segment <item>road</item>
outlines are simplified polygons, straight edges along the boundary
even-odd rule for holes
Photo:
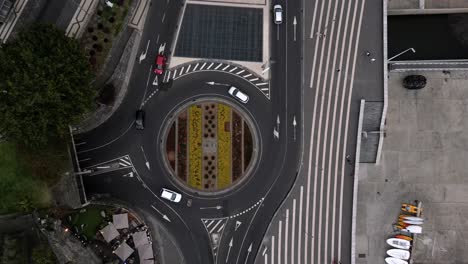
[[[270,101],[265,95],[264,84],[245,77],[250,75],[247,68],[243,76],[224,71],[228,67],[208,60],[206,65],[210,70],[181,75],[196,67],[187,67],[182,71],[175,69],[168,73],[174,81],[172,87],[165,91],[153,83],[155,76],[152,72],[155,57],[161,44],[165,44],[167,54],[175,31],[176,20],[181,10],[180,1],[153,1],[142,37],[140,48],[143,60],[138,60],[131,77],[129,91],[115,114],[101,126],[87,133],[75,135],[76,148],[80,167],[93,173],[82,176],[86,192],[90,198],[105,194],[158,216],[165,227],[175,238],[186,259],[193,263],[253,263],[255,252],[261,247],[263,236],[274,213],[291,188],[297,174],[301,136],[299,127],[301,123],[301,42],[293,38],[293,16],[300,17],[300,2],[282,2],[286,12],[291,15],[286,17],[283,25],[271,27],[279,33],[279,39],[273,41],[271,70],[273,74],[269,89]],[[165,121],[175,108],[186,102],[197,100],[205,96],[230,101],[243,109],[255,122],[254,128],[260,139],[259,161],[253,169],[253,175],[241,186],[232,191],[214,196],[207,196],[180,187],[169,174],[165,168],[160,154],[161,130]],[[236,86],[248,94],[250,99],[248,104],[242,105],[227,95],[227,87],[206,84],[207,82],[226,83]],[[163,186],[182,192],[184,198],[180,204],[170,204],[157,196]],[[140,108],[146,111],[146,128],[142,132],[134,128],[134,111]],[[214,232],[221,234],[219,245],[214,247],[209,236]],[[191,206],[186,205],[189,198],[192,202]],[[301,31],[300,25],[296,25],[297,32]],[[275,129],[277,136],[272,133]]]
[[[382,50],[377,45],[381,43],[377,41],[374,45],[365,42],[364,48],[360,47],[360,41],[369,41],[374,39],[366,34],[361,36],[364,13],[382,10],[372,4],[366,4],[366,0],[338,1],[304,1],[304,54],[303,83],[304,139],[302,161],[300,172],[292,190],[277,212],[268,229],[261,249],[257,253],[255,263],[308,264],[316,264],[330,263],[334,260],[349,264],[351,253],[351,220],[354,154],[358,112],[357,104],[358,100],[367,96],[355,97],[367,89],[360,86],[381,79],[381,63],[375,63],[374,70],[369,70],[374,62],[382,57]],[[355,74],[360,66],[371,72],[376,71],[375,79],[360,71],[359,76]],[[372,21],[377,28],[382,20]],[[370,91],[369,95],[374,96],[380,92]],[[369,16],[378,20],[379,15]],[[382,88],[381,83],[376,88]]]

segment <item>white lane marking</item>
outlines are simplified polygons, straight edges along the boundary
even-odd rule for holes
[[[302,241],[302,234],[303,236],[302,229],[302,217],[303,199],[303,186],[301,186],[300,191],[299,210],[299,216],[298,235],[298,262],[296,263],[300,264],[302,259],[301,257],[303,252],[301,247]],[[310,186],[310,184],[307,185]]]
[[[147,80],[146,87],[148,87],[150,78],[151,76],[152,70],[152,66],[151,64],[149,71]]]
[[[175,78],[177,74],[177,70],[179,69],[175,69],[174,72],[174,76],[173,74],[174,78]]]
[[[282,263],[281,258],[281,253],[282,247],[281,249],[282,237],[282,222],[281,219],[278,223],[278,229],[279,227],[278,234],[278,255],[277,253],[278,259],[278,263],[280,264]]]
[[[325,66],[326,71],[324,79],[328,81],[328,73],[332,72],[329,84],[327,85],[325,80],[324,84],[329,87],[327,105],[325,118],[324,143],[327,148],[323,147],[322,156],[322,168],[325,168],[325,158],[327,151],[327,149],[331,155],[333,148],[328,148],[329,144],[333,146],[333,137],[328,138],[329,134],[328,132],[330,117],[330,112],[332,92],[334,90],[333,86],[335,74],[336,54],[337,49],[335,47],[335,52],[333,58],[333,62],[331,72],[329,67],[332,50],[332,41],[328,42],[327,54],[328,54]],[[326,204],[325,217],[325,234],[324,239],[326,240],[324,243],[324,253],[323,255],[325,263],[329,262],[328,247],[328,233],[329,223],[328,218],[329,210],[330,182],[331,184],[330,172],[330,168],[327,168],[328,177],[325,177],[324,170],[322,170],[322,183],[327,180]],[[335,24],[336,23],[332,23],[330,37],[334,37]],[[332,17],[332,21],[335,20],[338,8],[335,6]],[[320,237],[322,228],[321,229],[319,223],[319,242],[321,241]],[[321,202],[319,212],[323,212],[322,207],[323,203]],[[318,261],[321,262],[320,254],[321,252],[319,249]],[[324,218],[320,216],[321,221]],[[336,6],[339,3],[335,3]],[[333,129],[332,131],[329,133],[333,133]],[[322,193],[325,193],[324,189]],[[320,248],[320,242],[318,248]],[[328,13],[327,16],[328,19]]]
[[[266,85],[269,83],[259,83],[255,85],[258,85],[256,86]]]
[[[82,162],[87,161],[92,159],[90,158],[87,158],[79,160],[79,162]]]
[[[232,72],[238,68],[236,67],[235,67],[228,72]]]
[[[206,222],[209,222],[209,225],[208,223],[207,228],[208,228],[216,221],[210,220]]]
[[[242,70],[236,73],[238,75],[246,71],[244,70]]]
[[[268,262],[268,254],[265,254],[264,257],[264,263],[267,264]]]
[[[221,70],[224,71],[231,66],[229,65],[227,65]]]
[[[268,88],[262,88],[259,90],[264,91],[268,91],[270,89]]]
[[[356,41],[354,49],[354,59],[352,69],[351,79],[350,86],[350,91],[348,99],[348,105],[345,129],[344,131],[348,131],[349,119],[351,100],[352,91],[355,71],[356,61],[357,55],[356,57],[357,52],[362,22],[363,13],[365,4],[365,0],[363,0],[361,6]],[[344,137],[344,145],[345,150],[342,154],[342,168],[341,183],[340,211],[339,209],[340,214],[339,219],[339,230],[338,241],[339,241],[338,248],[338,258],[341,259],[341,244],[342,226],[342,222],[343,214],[342,216],[343,198],[343,193],[344,185],[343,187],[344,177],[344,163],[346,152],[347,137]],[[357,2],[356,7],[357,9]]]
[[[221,222],[221,220],[217,221],[215,225],[210,229],[210,235],[212,233]]]
[[[203,64],[200,69],[201,70],[203,70],[205,66],[207,63],[206,62],[204,63]]]
[[[251,81],[251,82],[259,80],[259,78],[255,78],[248,80]]]
[[[271,264],[274,264],[275,250],[275,236],[272,236],[271,239]]]
[[[218,233],[224,228],[225,224],[223,224],[218,228],[217,233]]]
[[[211,63],[207,68],[208,71],[214,64],[215,63]]]
[[[179,77],[180,76],[183,74],[184,68],[185,67],[182,67],[179,73]]]
[[[199,63],[197,63],[194,68],[193,71],[196,71],[199,65]]]
[[[157,45],[159,41],[160,35],[158,33],[156,41],[156,45]]]
[[[82,145],[87,143],[85,142],[81,142],[79,143],[75,143],[75,147],[76,146]]]
[[[291,240],[291,257],[290,262],[292,264],[296,262],[294,262],[295,250],[295,236],[296,218],[296,199],[293,199],[292,219],[292,223]]]
[[[190,64],[187,69],[186,73],[188,73],[190,71],[191,65],[192,64]]]
[[[217,69],[219,68],[224,64],[220,63],[219,65],[215,67],[215,70],[219,70]]]
[[[338,176],[337,172],[338,166],[335,166],[334,173],[332,174],[334,179],[333,203],[332,208],[333,208],[332,221],[331,249],[330,250],[332,256],[335,251],[335,233],[336,227],[335,223],[336,217],[336,203],[337,197],[336,193],[337,187]],[[339,140],[340,136],[339,131],[335,130],[337,112],[338,100],[338,96],[335,96],[333,114],[332,127],[332,131],[335,131],[337,140],[335,141],[337,148],[335,159],[335,164],[339,164],[339,159],[338,161],[339,154],[339,150],[340,142]],[[341,50],[339,57],[336,57],[337,49],[335,49],[335,54],[335,58],[339,58],[338,68],[341,68],[343,61],[344,49],[346,41],[342,41]],[[343,36],[346,40],[346,35],[348,24],[349,14],[351,7],[349,1],[347,9],[346,20],[344,24],[344,32]],[[339,93],[341,86],[340,87],[342,78],[339,77],[342,75],[338,75],[336,87],[337,87],[337,94]],[[332,155],[332,151],[330,151],[329,164],[329,176],[330,178]],[[343,13],[345,4],[343,1],[341,8],[339,18],[343,17]],[[340,33],[342,25],[343,19],[339,19],[338,29]],[[342,96],[345,96],[345,85],[343,85]],[[333,143],[330,150],[334,150]],[[332,68],[335,69],[335,63]],[[343,111],[340,107],[340,112]],[[335,137],[332,135],[333,139]]]
[[[288,250],[289,244],[288,244],[289,226],[289,209],[286,209],[286,214],[285,231],[284,249],[285,250],[284,255],[284,263],[286,264],[288,261]]]
[[[252,74],[248,74],[244,76],[242,77],[245,78],[252,76]]]
[[[313,21],[312,19],[311,29],[310,38],[313,38],[314,32],[315,22],[317,10],[319,0],[315,2],[314,12],[312,17]]]
[[[165,17],[166,14],[164,12],[162,19],[162,23],[164,23]]]
[[[319,119],[317,125],[317,139],[317,146],[315,155],[314,172],[314,189],[312,211],[312,229],[310,233],[308,231],[308,221],[306,220],[307,223],[306,228],[306,233],[311,235],[311,257],[312,261],[309,262],[308,257],[308,249],[307,244],[308,240],[306,237],[305,248],[305,259],[306,263],[315,263],[314,259],[315,247],[315,225],[316,203],[317,203],[315,198],[317,192],[318,166],[318,154],[320,148],[321,136],[321,129],[323,109],[323,96],[321,91],[325,88],[320,85],[320,77],[317,81],[317,91],[315,99],[317,100],[320,95],[320,110]],[[320,38],[316,38],[315,45],[314,57],[313,68],[311,79],[311,86],[313,85],[314,79],[315,69],[317,54],[319,43],[318,43]],[[319,22],[318,28],[320,29],[322,25],[323,12],[325,3],[322,4],[320,13]],[[315,129],[315,123],[316,105],[314,105],[314,113],[313,124]],[[321,62],[317,73],[321,74]],[[330,1],[326,1],[328,2],[328,10],[330,10]],[[322,51],[321,56],[323,59],[323,53]],[[321,194],[317,194],[318,198]],[[323,50],[323,44],[321,49]],[[321,180],[322,184],[324,182]],[[322,42],[325,43],[325,41]],[[312,155],[309,156],[312,157]]]

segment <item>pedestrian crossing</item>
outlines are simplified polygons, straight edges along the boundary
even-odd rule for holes
[[[215,71],[227,73],[235,75],[245,80],[253,85],[258,89],[270,100],[270,87],[269,82],[256,74],[241,66],[230,63],[224,62],[200,61],[196,61],[185,64],[180,65],[176,67],[166,71],[163,77],[163,83],[167,83],[171,79],[175,80],[188,74],[196,72],[209,71]]]

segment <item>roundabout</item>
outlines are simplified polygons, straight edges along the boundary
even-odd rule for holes
[[[164,125],[163,133],[163,140],[160,146],[161,156],[166,157],[163,161],[166,169],[176,182],[184,188],[206,195],[214,195],[234,189],[242,183],[249,177],[258,158],[259,141],[257,131],[250,117],[239,107],[227,100],[215,97],[207,97],[192,101],[181,106],[172,113]]]

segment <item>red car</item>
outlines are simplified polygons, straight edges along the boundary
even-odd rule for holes
[[[166,63],[167,59],[163,54],[158,54],[156,58],[156,68],[154,69],[154,73],[158,74],[156,75],[161,75],[163,74],[166,67]]]

